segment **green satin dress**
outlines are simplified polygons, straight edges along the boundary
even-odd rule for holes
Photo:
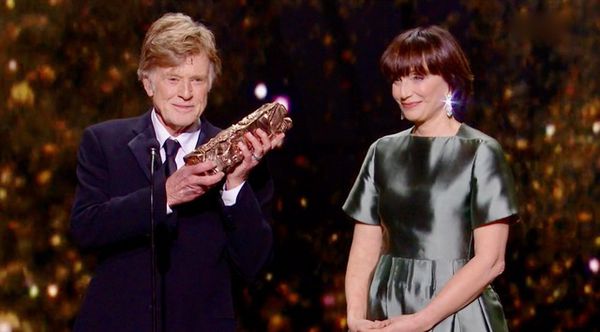
[[[368,319],[379,320],[399,315],[414,313],[426,306],[452,277],[473,255],[473,230],[477,227],[508,217],[511,222],[516,220],[517,209],[513,179],[500,146],[496,140],[462,123],[456,135],[449,137],[423,137],[411,135],[409,130],[381,138],[371,145],[360,172],[343,208],[346,213],[359,222],[383,226],[384,247],[371,282],[368,303]],[[489,285],[478,298],[456,313],[448,317],[435,326],[433,331],[508,331],[502,307],[495,292]]]

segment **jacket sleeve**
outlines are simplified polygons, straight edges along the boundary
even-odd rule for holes
[[[136,240],[147,241],[150,235],[150,191],[154,188],[154,215],[156,224],[167,223],[166,207],[165,176],[160,172],[155,172],[154,186],[149,182],[130,192],[120,195],[113,195],[110,186],[112,181],[126,181],[130,171],[115,167],[109,167],[109,161],[106,154],[112,153],[105,150],[95,132],[89,128],[84,131],[78,154],[77,176],[78,184],[71,216],[70,231],[74,240],[82,249],[97,250],[124,243],[126,241]],[[118,170],[124,173],[115,174]],[[113,179],[117,175],[120,179]]]
[[[265,166],[261,165],[254,171],[249,180],[244,184],[237,197],[236,203],[231,206],[222,206],[226,231],[228,239],[228,252],[231,263],[245,280],[251,280],[255,278],[268,259],[271,253],[273,240],[271,227],[269,223],[271,202],[274,190],[272,181]]]

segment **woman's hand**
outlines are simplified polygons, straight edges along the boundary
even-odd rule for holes
[[[406,315],[402,315],[393,317],[386,321],[385,327],[375,331],[388,332],[421,332],[429,330],[430,328],[425,326],[418,316],[414,314],[410,314]]]
[[[365,319],[358,319],[348,318],[348,327],[350,332],[374,331],[380,331],[379,329],[386,327],[390,322],[389,320],[385,321],[373,321]]]

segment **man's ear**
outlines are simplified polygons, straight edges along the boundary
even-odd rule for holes
[[[142,79],[142,81],[144,88],[146,92],[149,97],[153,97],[155,89],[154,90],[154,85],[150,78],[148,74],[145,74]]]

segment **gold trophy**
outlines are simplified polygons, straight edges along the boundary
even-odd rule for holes
[[[288,131],[292,126],[292,122],[291,118],[287,117],[287,109],[281,104],[275,102],[265,104],[250,114],[245,117],[237,123],[222,131],[207,142],[185,156],[184,160],[187,165],[192,165],[209,160],[214,162],[217,165],[213,172],[222,171],[229,174],[243,159],[243,155],[238,146],[238,142],[243,141],[247,144],[244,134],[249,131],[253,132],[257,129],[262,129],[269,137]]]

